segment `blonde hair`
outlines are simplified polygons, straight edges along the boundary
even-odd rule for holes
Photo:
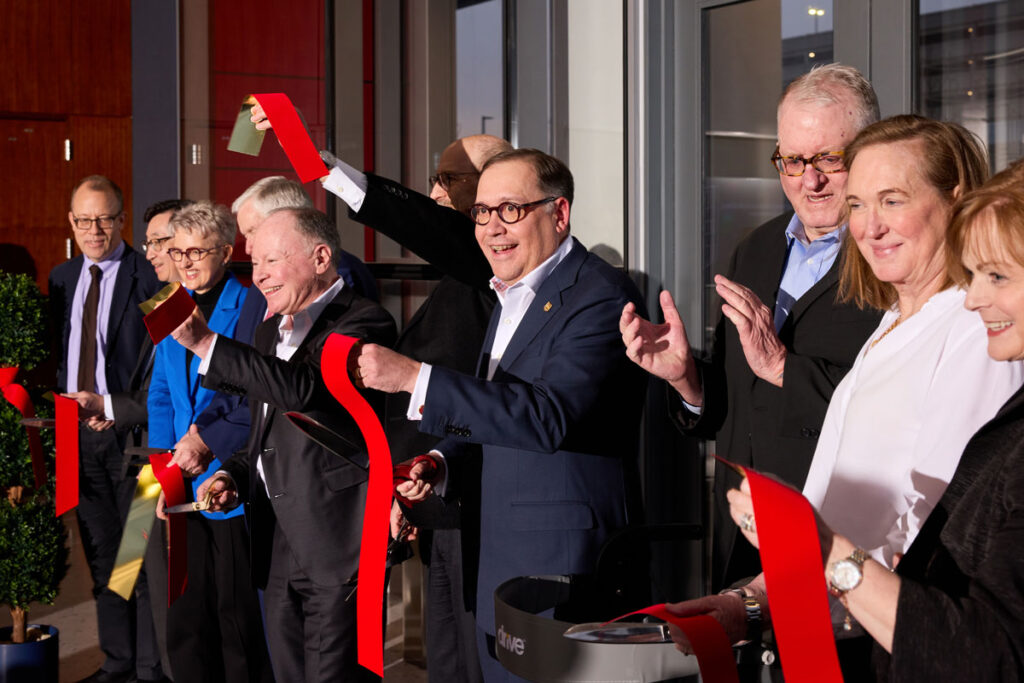
[[[882,120],[863,129],[846,149],[847,167],[852,170],[856,156],[864,149],[877,145],[919,141],[922,154],[905,162],[919,164],[925,178],[951,207],[958,195],[979,187],[988,177],[987,157],[983,144],[975,135],[959,124],[939,121],[916,115],[898,115]],[[860,308],[890,309],[897,301],[899,297],[894,286],[877,278],[848,232],[844,243],[840,273],[839,298],[841,302],[853,302]],[[953,285],[954,280],[947,266],[943,289]]]

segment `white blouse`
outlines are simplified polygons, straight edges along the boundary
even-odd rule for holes
[[[988,358],[986,331],[977,313],[964,309],[965,291],[952,287],[933,296],[920,311],[886,334],[899,312],[889,310],[859,353],[849,373],[836,388],[830,403],[803,493],[829,526],[872,554],[875,559],[891,567],[893,554],[905,552],[950,481],[967,441],[1023,383],[1024,369],[1021,362],[998,362]]]

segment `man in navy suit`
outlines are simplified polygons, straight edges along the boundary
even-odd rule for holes
[[[155,273],[142,256],[120,238],[125,222],[122,190],[108,178],[96,175],[83,178],[73,189],[68,219],[81,255],[54,268],[49,277],[50,304],[58,366],[57,386],[61,392],[88,391],[106,395],[126,390],[147,334],[138,305],[149,298],[161,287]],[[101,682],[158,680],[163,678],[144,581],[138,583],[135,600],[125,601],[107,588],[136,479],[122,476],[123,435],[112,429],[95,431],[82,424],[79,435],[80,490],[77,516],[96,601],[99,641],[106,658],[100,670],[86,680]]]
[[[479,575],[476,605],[478,648],[486,682],[512,679],[496,660],[493,592],[502,581],[525,574],[592,574],[601,543],[640,512],[635,461],[645,378],[623,353],[617,327],[620,310],[629,301],[642,308],[642,296],[626,275],[599,259],[568,234],[573,189],[572,175],[562,162],[540,151],[525,149],[498,154],[484,165],[471,215],[476,223],[476,238],[493,271],[492,285],[499,296],[475,376],[421,363],[371,343],[361,347],[356,378],[369,388],[412,394],[407,417],[421,420],[420,431],[447,437],[437,445],[442,472],[444,459],[458,459],[465,444],[482,444]],[[421,498],[442,482],[417,480],[399,488],[403,495]]]

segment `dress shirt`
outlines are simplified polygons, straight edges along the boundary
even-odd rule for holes
[[[338,159],[328,175],[322,179],[323,187],[343,200],[353,211],[358,213],[365,198],[368,185],[366,175]]]
[[[488,381],[492,378],[508,345],[535,297],[536,292],[551,273],[571,251],[573,240],[566,238],[548,259],[513,285],[509,287],[496,277],[492,278],[491,285],[498,297],[498,306],[494,313],[499,319],[492,342],[487,373]],[[407,411],[407,419],[422,420],[420,409],[425,400],[429,383],[431,365],[422,363]]]
[[[775,302],[774,321],[775,331],[779,331],[797,301],[829,271],[839,252],[846,226],[841,227],[812,241],[807,238],[805,228],[795,213],[785,231],[787,243],[787,260]]]
[[[964,309],[965,291],[953,287],[931,297],[920,311],[890,330],[899,313],[890,309],[858,355],[853,366],[833,393],[803,493],[818,510],[827,524],[891,568],[894,554],[905,552],[948,485],[969,438],[993,416],[1024,380],[1024,366],[1019,362],[996,362],[987,355],[986,331],[977,314]]]
[[[95,391],[98,395],[108,393],[105,366],[106,341],[111,306],[116,278],[126,246],[123,240],[108,257],[97,263],[85,256],[75,291],[70,313],[70,331],[68,343],[67,372],[67,392],[78,392],[78,369],[81,345],[82,323],[85,302],[92,279],[89,269],[91,265],[98,265],[102,272],[101,276],[96,329],[97,339]]]
[[[281,316],[278,333],[278,339],[274,356],[283,360],[290,360],[309,332],[317,319],[326,307],[338,294],[345,285],[341,278],[337,278],[332,285],[304,309],[291,316]],[[219,335],[215,335],[209,350],[198,369],[199,375],[205,375],[209,367]],[[270,498],[260,456],[257,460],[256,467],[268,496]],[[262,404],[262,412],[265,417],[268,408],[267,404]]]

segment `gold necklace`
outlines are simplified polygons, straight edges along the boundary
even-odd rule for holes
[[[900,314],[892,324],[877,338],[873,341],[869,347],[870,350],[876,345],[898,326],[903,320],[902,314]]]

